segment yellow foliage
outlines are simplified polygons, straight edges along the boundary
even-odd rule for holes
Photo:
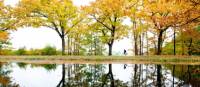
[[[43,26],[48,27],[54,29],[59,33],[63,35],[65,33],[67,33],[72,30],[74,26],[78,24],[81,20],[81,17],[83,16],[80,15],[76,6],[74,6],[71,0],[21,0],[19,4],[15,10],[20,15],[17,15],[20,21],[20,24],[23,26],[31,26],[38,27]],[[62,32],[63,30],[64,32],[64,33]]]
[[[101,34],[100,39],[101,37],[102,41],[108,44],[112,44],[115,40],[118,40],[122,38],[127,35],[128,31],[128,28],[126,26],[122,25],[122,22],[125,16],[125,14],[129,14],[126,11],[126,5],[127,0],[96,0],[96,1],[91,3],[90,6],[86,6],[82,8],[85,12],[88,17],[92,19],[92,21],[90,25],[94,27],[90,27],[92,28],[94,32],[100,32]]]

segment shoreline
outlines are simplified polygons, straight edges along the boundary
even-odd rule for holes
[[[164,64],[181,65],[200,65],[200,56],[180,56],[162,55],[160,56],[0,56],[0,62],[18,62],[29,63],[46,64],[65,64],[63,63],[72,64],[112,64],[110,63],[115,64]]]

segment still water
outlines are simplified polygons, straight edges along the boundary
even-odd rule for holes
[[[144,64],[60,64],[62,65],[56,64],[38,64],[16,63],[4,63],[0,62],[0,87],[200,87],[200,65],[191,66],[193,65],[164,65]]]

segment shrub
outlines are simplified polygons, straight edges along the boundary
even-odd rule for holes
[[[46,47],[42,49],[42,55],[57,55],[57,51],[55,47],[47,46]]]
[[[26,55],[26,50],[23,46],[23,48],[20,48],[13,53],[16,55]]]

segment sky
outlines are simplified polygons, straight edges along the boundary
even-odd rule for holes
[[[27,49],[31,49],[32,48],[34,49],[43,48],[48,45],[56,47],[57,49],[61,49],[61,40],[57,33],[53,30],[45,27],[35,28],[28,27],[26,28],[20,28],[16,31],[12,31],[10,35],[10,39],[12,44],[12,48],[15,49],[21,48],[24,47]],[[130,39],[126,38],[125,39],[118,41],[115,42],[113,48],[113,52],[116,53],[120,53],[122,54],[124,49],[129,50],[127,49],[132,49],[132,44]],[[88,3],[94,0],[73,0],[73,3],[77,6],[86,5],[90,4]],[[5,4],[6,4],[14,6],[19,0],[5,0]],[[107,45],[106,46],[107,48]]]

